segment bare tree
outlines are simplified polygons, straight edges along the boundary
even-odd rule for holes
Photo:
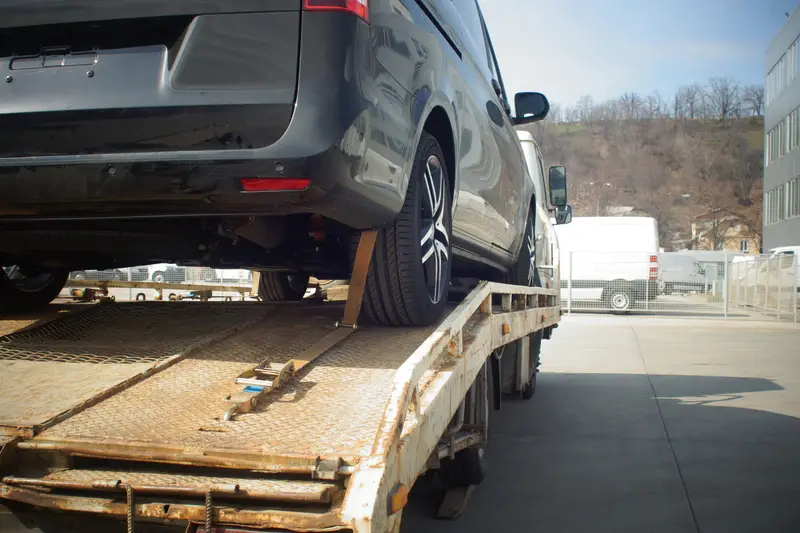
[[[675,92],[672,103],[672,117],[676,119],[685,118],[686,114],[685,109],[685,101],[683,97],[683,92],[679,90]]]
[[[631,93],[626,93],[621,96],[619,100],[623,111],[623,118],[628,119],[636,119],[641,117],[641,110],[643,103],[642,97],[637,93],[633,92]]]
[[[648,117],[653,118],[660,118],[665,116],[669,116],[669,104],[664,100],[659,92],[655,91],[652,95],[648,95],[645,100],[645,106]]]
[[[591,119],[594,106],[594,102],[593,98],[589,95],[583,95],[579,100],[576,107],[578,111],[580,121],[585,124],[589,123]]]
[[[729,78],[725,77],[723,78],[712,78],[709,82],[709,88],[707,94],[708,102],[710,106],[710,111],[718,118],[724,122],[739,113],[740,105],[740,89],[737,83]]]
[[[549,112],[545,120],[547,122],[558,123],[563,121],[563,111],[561,105],[557,103],[551,103]]]
[[[690,84],[679,89],[678,93],[682,102],[682,106],[684,111],[684,115],[691,119],[694,119],[701,115],[700,110],[703,93],[703,88],[697,84]]]
[[[764,87],[759,85],[747,85],[742,90],[742,102],[745,112],[746,112],[753,116],[760,116],[763,114],[765,93],[764,92]]]

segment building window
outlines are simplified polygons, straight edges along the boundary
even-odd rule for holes
[[[740,251],[744,253],[747,253],[749,249],[749,241],[747,240],[741,240],[740,245]]]
[[[766,225],[770,225],[774,224],[774,215],[773,211],[774,201],[774,190],[770,190],[765,194],[764,205],[764,217]]]
[[[765,167],[775,161],[800,144],[800,108],[797,108],[784,119],[774,126],[765,136]]]
[[[788,190],[787,195],[788,199],[787,214],[787,218],[797,217],[800,216],[800,176],[798,176],[788,182],[787,185]]]
[[[765,225],[771,225],[794,216],[800,216],[800,178],[796,178],[788,182],[780,185],[765,194],[764,201],[764,215]]]
[[[770,70],[767,75],[765,81],[765,94],[766,104],[768,105],[783,92],[784,89],[800,75],[800,55],[798,52],[798,43],[800,43],[800,38],[793,43]]]
[[[788,120],[788,150],[790,151],[800,145],[800,106],[790,113]]]
[[[778,208],[776,222],[780,222],[786,218],[786,204],[785,183],[776,188],[776,192]]]
[[[782,120],[778,125],[778,142],[779,152],[778,157],[782,157],[786,152],[786,120]]]
[[[763,205],[762,210],[763,208],[763,215],[764,225],[767,226],[771,224],[769,213],[770,209],[770,198],[771,192],[767,191],[764,195]]]

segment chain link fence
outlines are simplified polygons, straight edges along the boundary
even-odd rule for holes
[[[729,318],[760,318],[769,317],[797,322],[800,303],[800,268],[796,254],[778,253],[770,255],[749,255],[720,252],[673,252],[669,253],[607,252],[566,252],[560,255],[554,250],[554,265],[541,265],[543,286],[561,286],[561,304],[566,312],[626,312],[664,316],[675,315],[711,316]],[[130,282],[130,286],[110,287],[108,296],[120,301],[167,299],[196,299],[215,298],[239,300],[251,297],[252,271],[240,269],[222,269],[156,264],[151,265],[100,271],[77,271],[70,274],[70,281],[109,281]],[[68,284],[62,296],[73,297],[81,284]],[[160,284],[161,289],[139,286],[139,282]]]
[[[798,313],[798,269],[796,255],[759,256],[718,252],[680,252],[652,253],[584,252],[563,252],[561,260],[561,294],[562,306],[567,313],[584,311],[605,312],[626,312],[664,316],[675,315],[711,316],[729,318],[762,318],[766,316],[797,321]]]
[[[779,318],[786,318],[797,322],[798,317],[800,269],[796,254],[778,254],[767,256],[749,256],[730,264],[730,305],[736,309],[749,310]]]

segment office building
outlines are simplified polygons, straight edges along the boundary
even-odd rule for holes
[[[777,246],[800,245],[800,8],[796,8],[785,25],[775,38],[766,53],[765,110],[764,207],[763,216],[763,250],[766,251]]]

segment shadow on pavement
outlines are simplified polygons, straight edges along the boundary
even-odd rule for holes
[[[800,514],[800,419],[744,406],[725,406],[754,394],[788,394],[771,379],[688,376],[650,376],[634,374],[572,374],[542,373],[533,403],[509,400],[494,417],[490,435],[488,478],[476,491],[464,515],[457,521],[437,521],[434,516],[443,490],[436,480],[421,478],[411,495],[411,502],[404,516],[402,532],[454,532],[466,533],[540,531],[549,533],[610,532],[618,533],[697,532],[707,533],[772,532],[796,531]]]

